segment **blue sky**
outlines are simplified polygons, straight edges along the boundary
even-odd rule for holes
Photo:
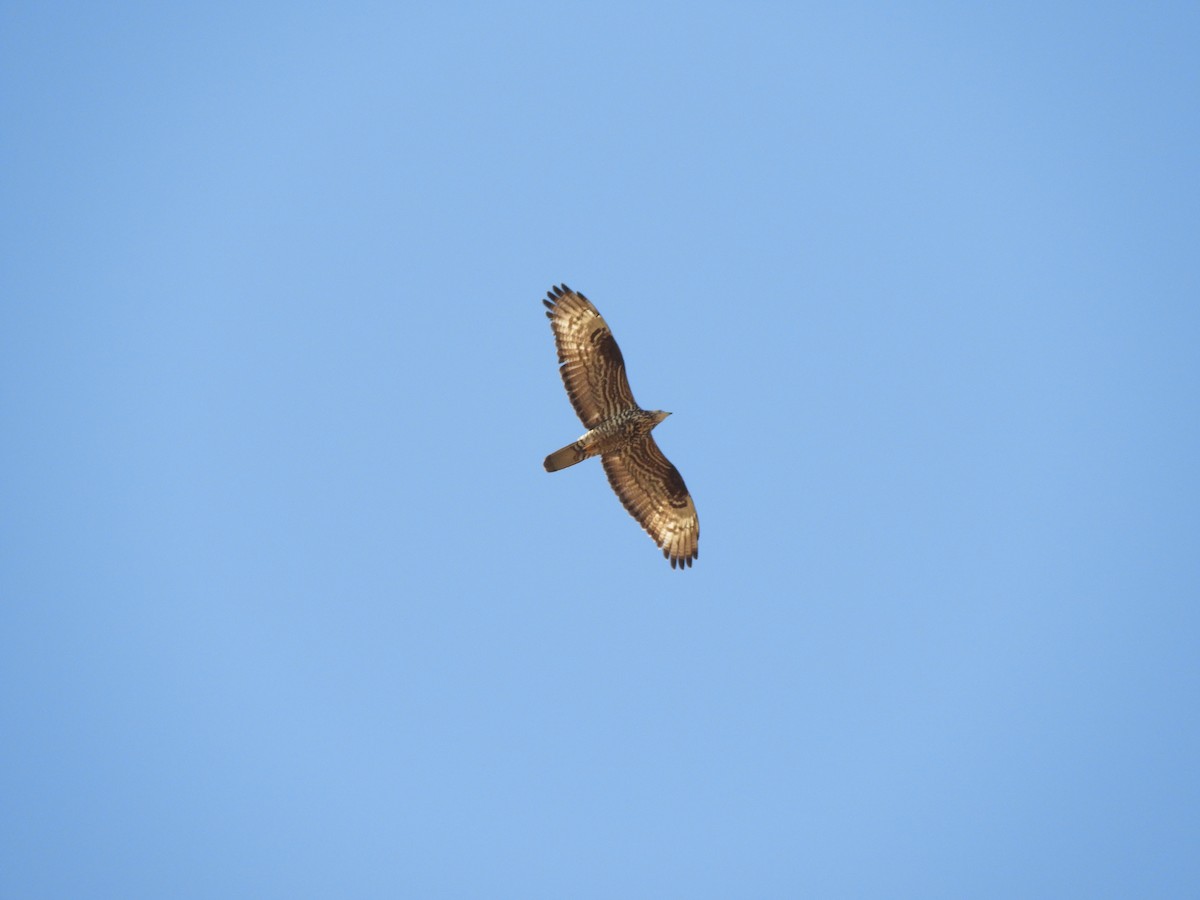
[[[1200,892],[1200,481],[1200,263],[1200,14],[1193,4],[347,4],[6,4],[1,31],[0,410],[0,895],[16,897],[1180,897]],[[703,527],[697,567],[676,573],[619,505],[595,462],[548,476],[541,459],[582,432],[562,389],[539,297],[560,280],[590,295],[615,330],[639,402],[676,413],[655,434],[692,489]]]

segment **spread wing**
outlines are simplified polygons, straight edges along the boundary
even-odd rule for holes
[[[589,430],[616,413],[636,406],[627,378],[622,354],[608,326],[594,306],[585,296],[563,285],[554,288],[543,302],[547,308],[555,338],[561,375],[572,405],[585,426]]]
[[[651,436],[646,437],[618,452],[603,454],[602,461],[608,480],[626,508],[658,544],[673,568],[690,566],[698,556],[699,523],[695,506],[683,480],[678,471],[662,453]]]

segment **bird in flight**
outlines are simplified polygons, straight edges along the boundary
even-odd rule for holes
[[[689,567],[698,556],[699,524],[695,505],[679,472],[661,452],[650,432],[671,413],[640,409],[631,393],[622,354],[605,320],[586,297],[564,285],[553,287],[544,301],[555,338],[562,379],[572,405],[587,430],[581,438],[545,457],[544,468],[551,473],[599,455],[609,482],[627,510],[657,543],[673,568]]]

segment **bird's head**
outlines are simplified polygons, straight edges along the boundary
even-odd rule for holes
[[[672,413],[664,411],[658,410],[654,412],[654,419],[655,425],[662,423]]]

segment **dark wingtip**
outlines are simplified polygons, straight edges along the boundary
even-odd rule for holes
[[[698,556],[698,549],[694,551],[688,556],[672,556],[668,548],[663,550],[664,557],[668,559],[673,570],[677,568],[681,570],[692,567],[694,561]]]

